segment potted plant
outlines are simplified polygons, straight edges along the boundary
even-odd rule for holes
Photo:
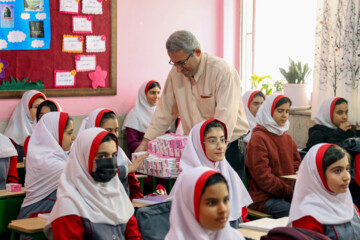
[[[255,74],[251,74],[253,75],[249,78],[252,82],[252,88],[254,89],[258,89],[264,93],[266,95],[271,95],[273,91],[274,85],[272,81],[272,77],[269,75],[259,76]]]
[[[278,68],[288,83],[284,85],[284,94],[290,97],[292,101],[292,105],[291,109],[305,108],[309,107],[309,99],[306,93],[306,86],[305,81],[311,71],[308,66],[308,64],[303,65],[299,60],[296,64],[290,57],[289,60],[289,64],[288,71],[282,68]]]
[[[281,80],[277,80],[274,82],[274,86],[276,91],[273,93],[279,94],[283,94],[284,82],[286,81],[282,79]]]

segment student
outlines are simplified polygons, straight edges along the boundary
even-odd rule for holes
[[[135,175],[135,172],[143,160],[148,155],[145,154],[138,158],[132,163],[130,161],[123,150],[118,146],[117,162],[119,169],[119,177],[125,189],[129,195],[130,199],[137,198],[142,198],[143,194],[138,180]],[[88,117],[84,119],[79,130],[79,132],[92,127],[99,127],[104,129],[118,136],[118,121],[116,116],[114,112],[108,109],[103,108],[99,108],[91,112]]]
[[[138,147],[142,140],[146,130],[150,123],[154,113],[157,105],[159,101],[161,88],[159,83],[154,80],[150,80],[152,81],[144,82],[138,91],[137,99],[134,108],[130,110],[125,119],[122,128],[123,131],[126,131],[127,141],[127,145],[130,153],[133,153],[137,147]]]
[[[58,184],[59,179],[68,157],[65,151],[69,151],[75,138],[73,126],[73,122],[66,112],[52,112],[43,116],[33,130],[32,134],[29,141],[27,159],[26,161],[25,190],[26,195],[18,216],[18,219],[36,216],[39,212],[50,211],[55,203]]]
[[[133,215],[134,209],[121,184],[117,177],[117,163],[116,159],[117,149],[117,139],[115,135],[99,128],[90,128],[80,133],[76,140],[68,161],[59,182],[58,193],[58,198],[48,220],[44,230],[46,236],[50,239],[123,239],[142,239],[139,232],[135,232],[127,226],[129,219],[134,219]]]
[[[165,238],[167,240],[205,239],[218,240],[244,239],[241,233],[229,226],[228,219],[230,214],[229,189],[227,180],[218,172],[212,169],[204,167],[196,167],[180,174],[176,182],[177,188],[173,190],[175,193],[172,204],[170,215],[170,229]]]
[[[58,112],[62,111],[62,109],[60,105],[55,101],[50,99],[47,99],[38,106],[36,113],[36,121],[38,122],[43,115],[49,112]]]
[[[333,144],[317,144],[310,149],[301,163],[295,187],[289,218],[289,225],[295,227],[308,229],[322,233],[334,240],[349,239],[359,239],[360,233],[360,224],[359,211],[354,205],[350,194],[348,190],[350,179],[349,167],[350,163],[350,157],[342,148]]]
[[[22,97],[20,101],[17,105],[9,121],[4,133],[12,141],[16,148],[18,153],[18,162],[22,162],[24,155],[24,150],[23,148],[25,139],[31,134],[32,129],[35,118],[36,112],[38,105],[46,99],[45,95],[39,91],[31,90],[25,92]]]
[[[293,182],[288,180],[281,179],[281,176],[286,175],[295,174],[301,161],[296,144],[290,135],[285,132],[289,129],[289,123],[288,119],[291,104],[291,100],[287,97],[283,95],[272,95],[267,98],[258,111],[256,118],[257,126],[253,129],[253,133],[249,142],[246,148],[246,162],[250,175],[248,179],[249,189],[250,194],[254,202],[250,207],[256,210],[268,213],[277,218],[288,216],[290,208],[290,203],[293,192]]]
[[[249,125],[249,131],[244,140],[245,143],[248,143],[250,139],[252,134],[252,130],[256,125],[256,115],[260,107],[265,100],[265,95],[259,90],[251,90],[253,91],[248,91],[244,93],[243,97],[242,97],[245,110],[245,111]]]
[[[6,183],[17,183],[19,182],[17,170],[17,152],[15,148],[8,137],[0,133],[0,190],[2,190],[6,188]]]
[[[322,103],[317,114],[315,118],[316,125],[310,128],[309,129],[309,137],[306,146],[306,150],[319,143],[333,143],[341,146],[344,140],[351,137],[360,136],[360,129],[357,124],[355,133],[352,129],[352,123],[348,121],[348,105],[347,101],[343,98],[337,97],[332,97]]]
[[[36,112],[36,118],[34,122],[33,123],[33,128],[44,114],[50,112],[58,112],[62,111],[62,109],[60,105],[55,101],[50,99],[48,99],[39,104],[37,109]],[[26,158],[27,152],[28,144],[30,137],[29,135],[25,140],[24,143],[24,155]]]
[[[322,103],[317,114],[315,118],[316,125],[315,125],[309,129],[309,137],[304,151],[308,151],[311,147],[319,143],[332,143],[344,147],[343,143],[347,138],[356,137],[360,137],[360,129],[358,124],[355,125],[355,129],[352,129],[352,123],[348,121],[348,105],[347,101],[343,98],[337,97],[332,97]],[[350,191],[352,195],[354,203],[359,207],[360,205],[360,188],[353,178],[352,181],[350,183]],[[355,161],[355,156],[359,153],[349,151],[353,159],[351,168],[353,177],[354,179]]]
[[[202,166],[211,168],[217,170],[224,176],[228,183],[230,196],[231,210],[229,217],[230,223],[234,228],[238,228],[238,224],[246,220],[247,212],[247,206],[252,203],[251,197],[246,189],[239,176],[225,159],[225,153],[227,145],[227,130],[225,124],[216,119],[209,119],[194,126],[190,132],[184,151],[180,160],[180,168],[182,172],[186,172],[193,168]]]

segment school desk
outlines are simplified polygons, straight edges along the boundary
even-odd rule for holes
[[[287,175],[281,176],[281,178],[287,180],[296,181],[297,179],[297,174],[292,174],[294,175]]]
[[[148,206],[151,204],[145,203],[132,202],[133,207],[136,208],[147,206]]]
[[[22,168],[26,167],[25,166],[25,162],[20,162],[18,163],[17,164],[17,169]]]
[[[37,217],[33,218],[29,218],[16,220],[11,221],[8,226],[12,231],[11,235],[11,239],[13,240],[18,239],[16,235],[21,234],[31,237],[36,240],[41,240],[46,239],[45,234],[44,236],[43,230],[46,224],[47,220],[48,219]]]
[[[278,227],[283,227],[287,225],[289,217],[284,217],[278,219],[264,218],[244,223],[240,224],[240,229],[238,229],[245,237],[255,239],[260,239],[261,236],[266,234],[267,232],[273,228]]]
[[[261,231],[250,229],[245,228],[241,228],[236,230],[238,230],[238,231],[242,233],[243,236],[247,238],[256,240],[260,240],[261,236],[265,235],[268,233],[265,231]]]
[[[25,196],[25,188],[22,188],[22,191],[18,192],[11,192],[4,190],[0,190],[0,233],[2,233],[9,232],[8,225],[9,224],[11,220],[16,219],[21,207],[21,205]]]

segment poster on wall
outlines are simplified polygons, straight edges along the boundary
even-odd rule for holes
[[[49,0],[0,0],[0,50],[30,50],[49,49],[51,37],[50,20]]]

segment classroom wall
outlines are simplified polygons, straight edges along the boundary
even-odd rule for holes
[[[128,112],[134,105],[138,89],[142,82],[153,79],[157,80],[163,85],[170,69],[169,60],[165,47],[166,38],[174,31],[184,29],[191,31],[196,35],[200,42],[203,50],[221,57],[232,49],[238,50],[239,41],[239,12],[240,0],[184,0],[176,3],[166,0],[154,0],[150,1],[136,0],[129,1],[117,1],[117,96],[79,97],[53,98],[61,104],[64,110],[73,116],[82,116],[99,107],[108,107],[120,115]],[[4,125],[9,119],[19,99],[0,99],[0,124]],[[238,54],[229,54],[228,60],[237,64]],[[224,37],[224,30],[226,34],[232,37]],[[224,29],[224,21],[228,27]],[[235,30],[235,34],[230,33]]]

